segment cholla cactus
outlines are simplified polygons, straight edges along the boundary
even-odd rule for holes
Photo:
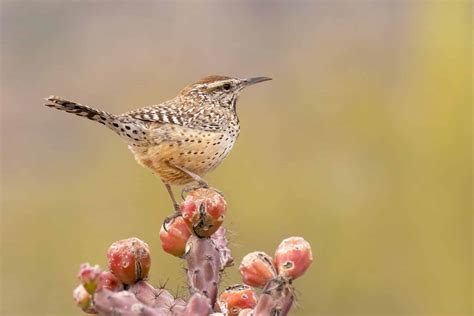
[[[302,237],[291,237],[283,241],[277,248],[274,259],[261,251],[253,252],[245,256],[240,265],[239,270],[244,284],[237,284],[227,288],[218,297],[218,289],[224,269],[233,265],[234,260],[229,249],[225,229],[222,225],[227,206],[222,195],[210,189],[201,188],[189,193],[181,206],[182,216],[175,219],[160,230],[160,238],[163,250],[185,261],[187,282],[190,295],[188,299],[177,298],[164,288],[156,288],[147,281],[148,274],[151,264],[151,257],[147,244],[137,238],[124,239],[112,244],[107,253],[109,271],[102,271],[97,265],[81,264],[78,278],[81,284],[72,293],[77,304],[85,313],[105,315],[148,315],[152,316],[219,315],[254,315],[287,315],[295,299],[293,281],[304,273],[312,262],[311,246]]]

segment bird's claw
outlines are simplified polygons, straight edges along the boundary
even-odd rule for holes
[[[168,230],[167,225],[171,223],[178,217],[182,216],[181,211],[180,213],[179,208],[177,211],[176,209],[174,213],[170,215],[165,218],[162,225],[164,230],[167,232],[168,232]]]
[[[184,187],[181,192],[181,197],[184,201],[185,199],[187,194],[192,191],[202,188],[209,189],[214,191],[223,197],[224,197],[224,193],[219,190],[215,188],[211,187],[206,183],[199,183],[196,185],[192,185]]]

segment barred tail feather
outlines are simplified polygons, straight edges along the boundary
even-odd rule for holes
[[[139,146],[148,144],[147,133],[148,135],[148,130],[143,121],[127,116],[119,115],[114,115],[107,112],[83,105],[55,96],[51,96],[46,99],[45,107],[46,106],[78,115],[100,123],[108,127],[120,136],[130,144],[135,146]]]
[[[64,99],[56,96],[50,96],[44,100],[49,101],[44,105],[46,106],[78,115],[100,123],[105,125],[109,121],[113,120],[115,118],[112,114],[87,106],[83,105],[70,101]]]

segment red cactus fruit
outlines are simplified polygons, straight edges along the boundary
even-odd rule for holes
[[[110,246],[107,252],[108,264],[110,270],[122,283],[130,285],[135,283],[137,281],[146,278],[150,269],[151,259],[148,245],[144,242],[137,238],[133,237],[128,239],[121,240],[114,243]]]
[[[78,277],[85,289],[89,294],[93,294],[95,291],[97,286],[98,280],[98,278],[101,272],[102,272],[98,265],[92,266],[88,263],[84,263],[80,265],[80,269],[78,275]]]
[[[250,286],[238,284],[229,287],[220,295],[218,300],[218,304],[222,312],[226,315],[230,316],[235,316],[239,315],[240,311],[244,309],[251,308],[255,308],[257,301],[256,296],[254,290]]]
[[[115,292],[123,290],[123,285],[112,272],[104,271],[99,275],[98,280],[97,288],[96,290],[98,291],[102,289],[107,289]]]
[[[248,254],[243,258],[241,263],[239,269],[243,282],[248,285],[256,287],[263,287],[270,280],[276,277],[277,274],[273,263],[273,259],[267,254],[263,252],[256,251]]]
[[[188,225],[191,231],[192,231],[199,237],[209,237],[220,227],[223,222],[226,210],[227,210],[227,205],[221,194],[211,189],[200,188],[190,192],[187,196],[185,200],[180,206],[182,217]]]
[[[92,296],[85,288],[81,283],[80,285],[75,288],[73,292],[73,297],[77,305],[78,306],[85,312],[91,314],[97,314],[97,312],[92,306]]]
[[[287,277],[291,279],[296,279],[304,273],[312,263],[312,257],[311,246],[307,241],[300,237],[291,237],[282,241],[277,248],[275,255],[275,263],[279,275]]]
[[[190,231],[187,224],[182,217],[176,217],[171,223],[167,225],[166,230],[162,225],[159,236],[163,250],[168,253],[178,257],[182,257],[185,252],[186,245],[187,241],[191,235]]]

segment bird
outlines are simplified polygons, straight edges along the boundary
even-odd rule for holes
[[[147,106],[118,115],[61,98],[57,96],[51,96],[46,99],[45,106],[77,115],[99,123],[118,134],[127,144],[135,159],[142,166],[151,169],[153,173],[161,179],[171,199],[175,211],[179,213],[179,206],[172,190],[172,185],[185,185],[195,182],[198,187],[209,187],[208,183],[204,180],[204,176],[222,163],[233,147],[240,133],[240,125],[236,107],[237,100],[244,88],[262,82],[272,79],[268,77],[254,77],[243,79],[220,75],[211,75],[203,78],[183,88],[176,97],[156,105]]]

